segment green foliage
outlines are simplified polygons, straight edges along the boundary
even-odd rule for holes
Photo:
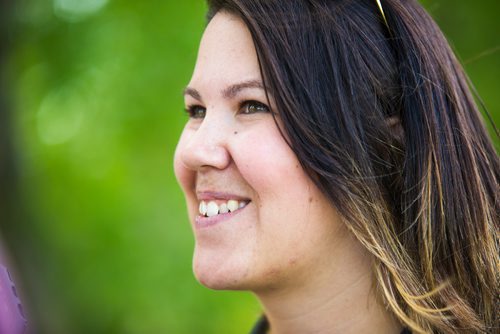
[[[197,46],[203,30],[205,6],[203,0],[189,1],[26,0],[18,2],[14,11],[14,42],[7,65],[14,113],[15,140],[20,169],[21,205],[27,217],[18,227],[30,242],[15,247],[20,254],[32,319],[42,333],[240,333],[248,330],[260,312],[258,304],[248,293],[214,292],[200,286],[193,277],[191,267],[193,241],[181,192],[173,176],[172,161],[176,142],[186,118],[183,112],[182,90],[188,81],[195,61]],[[500,67],[498,52],[498,2],[491,0],[474,3],[449,0],[436,1],[426,0],[425,4],[452,42],[490,112],[499,124],[500,97],[496,90]]]

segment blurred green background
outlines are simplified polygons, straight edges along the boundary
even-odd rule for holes
[[[17,268],[17,277],[32,325],[41,333],[244,333],[250,328],[260,312],[259,305],[250,294],[241,292],[214,292],[200,286],[193,277],[191,267],[193,240],[185,211],[183,198],[173,175],[172,159],[177,139],[187,118],[183,111],[182,90],[189,80],[196,56],[197,46],[204,27],[205,1],[59,0],[1,0],[2,96],[4,116],[3,137],[3,154],[11,159],[2,188],[10,195],[4,199],[6,213],[1,224],[3,239]],[[500,11],[498,0],[465,1],[448,0],[422,1],[447,35],[490,112],[499,124],[500,26],[497,16]]]

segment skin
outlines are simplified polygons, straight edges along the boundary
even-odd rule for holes
[[[185,95],[185,105],[197,114],[188,121],[179,140],[174,159],[175,174],[185,195],[189,217],[195,236],[193,267],[195,275],[202,284],[213,289],[249,290],[256,294],[263,306],[274,333],[399,333],[401,328],[377,301],[372,288],[371,257],[346,229],[335,209],[301,168],[297,158],[280,133],[272,114],[275,110],[271,95],[269,110],[259,105],[244,103],[249,100],[267,104],[265,92],[254,83],[262,81],[255,49],[250,33],[242,21],[235,16],[222,12],[214,17],[207,27],[201,42],[197,62]],[[236,214],[213,225],[201,227],[196,222],[201,194],[208,192],[234,195],[251,201],[246,207]],[[252,82],[252,87],[233,89],[243,82]],[[279,125],[279,112],[276,116]]]

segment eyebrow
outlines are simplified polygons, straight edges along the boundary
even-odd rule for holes
[[[260,80],[250,80],[234,84],[227,87],[221,91],[221,95],[226,99],[231,99],[238,95],[242,90],[255,88],[264,90],[265,88]],[[186,87],[183,92],[183,95],[188,95],[201,102],[201,94],[195,89],[190,87]]]

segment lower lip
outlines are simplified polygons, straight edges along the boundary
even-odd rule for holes
[[[202,216],[200,215],[195,218],[195,222],[196,228],[205,228],[213,226],[230,219],[247,208],[247,207],[250,203],[249,202],[246,206],[235,211],[216,215],[217,216],[208,217]]]

